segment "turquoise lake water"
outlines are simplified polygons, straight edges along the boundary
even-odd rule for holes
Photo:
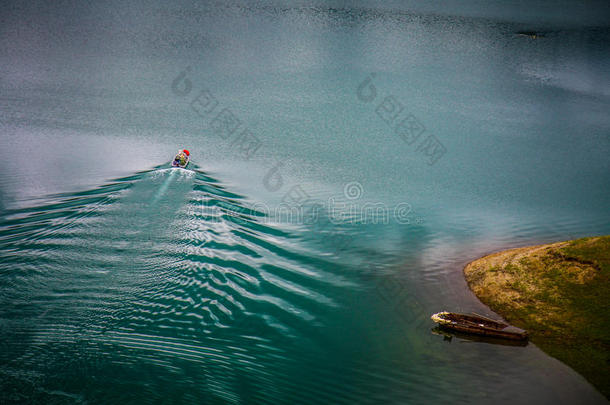
[[[606,399],[579,375],[532,344],[520,348],[435,335],[430,315],[441,310],[494,314],[470,293],[461,273],[466,262],[501,249],[610,233],[610,6],[601,0],[558,6],[553,2],[329,2],[234,2],[173,2],[85,5],[68,2],[8,4],[0,14],[0,401],[4,403],[350,403],[606,403]],[[170,169],[169,161],[181,147],[191,152],[190,170]],[[537,38],[517,34],[521,31],[538,31]]]

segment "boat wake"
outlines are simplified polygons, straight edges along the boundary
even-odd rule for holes
[[[328,292],[337,292],[349,285],[344,276],[319,271],[325,260],[300,247],[298,234],[264,223],[264,214],[248,208],[243,197],[230,191],[216,179],[199,170],[157,168],[112,181],[94,190],[50,196],[46,205],[6,211],[0,222],[1,326],[0,372],[9,392],[30,397],[23,387],[29,387],[41,398],[53,397],[59,391],[76,395],[88,377],[97,376],[114,385],[126,384],[126,376],[134,367],[140,373],[181,373],[186,403],[195,385],[201,394],[230,402],[238,395],[240,381],[267,388],[271,397],[286,368],[298,370],[299,356],[286,356],[278,342],[300,341],[302,356],[324,359],[324,352],[312,339],[326,314],[341,306]],[[151,402],[169,395],[160,383],[148,392]],[[153,381],[161,377],[148,375]],[[293,387],[283,387],[288,393]]]

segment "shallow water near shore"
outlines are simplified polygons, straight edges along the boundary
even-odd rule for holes
[[[448,341],[432,333],[431,313],[446,310],[494,315],[468,290],[461,271],[470,260],[501,249],[610,233],[609,49],[610,29],[602,24],[603,4],[593,2],[580,14],[547,13],[544,3],[532,3],[532,9],[449,7],[442,16],[422,6],[370,2],[351,7],[325,4],[303,7],[270,2],[199,5],[180,3],[122,7],[88,6],[7,7],[1,28],[0,182],[0,402],[289,403],[606,403],[605,399],[578,374],[533,346],[513,347],[456,339]],[[169,161],[182,146],[192,152],[189,170],[169,169]],[[213,120],[224,109],[240,122],[234,131]],[[320,204],[312,221],[299,207],[307,200]],[[516,33],[534,29],[545,33],[536,39]],[[395,129],[409,116],[410,132]]]

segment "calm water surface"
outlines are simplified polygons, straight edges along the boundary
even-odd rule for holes
[[[461,275],[462,266],[481,255],[504,248],[610,233],[610,34],[607,3],[601,2],[559,9],[544,2],[446,4],[375,2],[305,6],[275,2],[194,4],[186,2],[123,5],[9,4],[1,13],[0,33],[0,402],[5,403],[351,403],[606,403],[605,399],[578,374],[533,346],[506,346],[442,337],[431,332],[430,314],[441,310],[472,311],[496,316],[470,293]],[[170,169],[168,161],[182,146],[192,151],[190,170]],[[516,34],[521,29],[543,31],[536,39]]]

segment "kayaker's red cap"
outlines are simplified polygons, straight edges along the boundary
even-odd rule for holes
[[[190,154],[188,150],[184,149],[183,152],[188,156],[190,156]]]

